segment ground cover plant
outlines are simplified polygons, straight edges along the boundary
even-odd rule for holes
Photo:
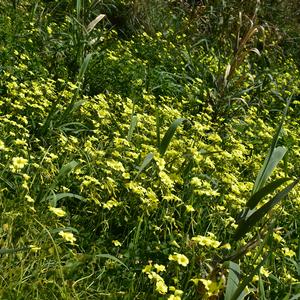
[[[281,29],[269,23],[269,2],[248,4],[238,1],[217,3],[205,1],[1,1],[0,30],[0,167],[0,299],[298,299],[300,294],[300,183],[299,157],[300,76],[294,50],[281,46],[286,31],[297,33],[297,26]]]

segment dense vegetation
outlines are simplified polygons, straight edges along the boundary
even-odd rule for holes
[[[299,167],[300,79],[297,41],[300,32],[296,1],[164,1],[160,0],[44,1],[0,1],[0,131],[0,299],[7,299],[237,299],[298,299],[300,295],[300,200]]]

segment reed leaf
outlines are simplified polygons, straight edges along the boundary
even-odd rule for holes
[[[145,158],[142,163],[136,176],[135,179],[139,176],[144,169],[146,169],[146,168],[150,163],[152,160],[154,156],[154,154],[153,153],[149,153]]]
[[[94,28],[105,16],[105,14],[99,14],[94,20],[89,23],[86,30],[87,30],[87,33],[90,33]]]
[[[225,295],[224,300],[231,300],[233,295],[237,288],[239,284],[240,268],[241,267],[237,264],[231,261],[229,263],[229,268],[228,279],[227,281]]]
[[[256,211],[250,215],[247,219],[241,222],[238,227],[236,233],[234,237],[237,241],[238,240],[243,237],[246,233],[250,231],[253,226],[260,220],[282,199],[293,189],[298,182],[299,182],[300,178],[298,178],[290,184],[269,201]]]
[[[137,125],[138,121],[138,119],[136,115],[133,115],[131,119],[131,121],[127,137],[128,142],[129,141],[131,141],[133,134],[134,131]]]
[[[246,295],[246,293],[244,291],[247,286],[252,280],[255,274],[257,274],[262,266],[264,265],[269,255],[266,255],[263,259],[248,276],[242,281],[234,292],[230,300],[243,300]]]
[[[178,118],[172,123],[167,131],[164,136],[161,142],[159,147],[159,151],[162,157],[164,155],[174,135],[177,128],[182,122],[186,120],[185,118]]]
[[[291,179],[289,178],[281,178],[270,183],[261,189],[251,196],[246,205],[248,208],[253,209],[254,209],[257,204],[258,204],[260,200],[277,189],[280,186],[287,181]]]
[[[262,167],[256,179],[252,193],[253,194],[255,193],[262,188],[270,176],[272,172],[279,162],[283,157],[285,154],[287,150],[285,147],[277,147],[278,142],[283,125],[286,117],[288,108],[289,106],[290,100],[288,100],[280,123],[273,138],[270,149]]]

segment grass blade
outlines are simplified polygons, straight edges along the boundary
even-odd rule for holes
[[[262,198],[271,193],[275,190],[281,185],[287,181],[291,179],[289,178],[281,178],[270,183],[261,189],[251,196],[246,205],[248,207],[251,209],[254,209],[255,207],[259,202]]]
[[[169,145],[171,140],[174,135],[177,128],[182,122],[186,120],[185,118],[178,118],[172,123],[167,131],[164,136],[159,147],[159,151],[162,157],[164,155]]]
[[[77,19],[81,18],[80,17],[80,15],[82,8],[82,4],[81,0],[77,0],[76,3],[76,7]]]
[[[84,60],[80,68],[77,81],[78,81],[79,85],[82,82],[86,71],[92,57],[92,53],[88,53],[84,59]]]
[[[243,299],[246,295],[242,295],[244,290],[247,286],[252,280],[255,274],[259,272],[259,269],[263,266],[267,259],[269,255],[266,255],[262,261],[260,263],[241,283],[235,291],[233,295],[230,299],[231,300]]]
[[[239,284],[240,266],[237,264],[231,261],[229,263],[229,271],[227,283],[226,287],[225,296],[224,300],[231,300],[233,295],[237,288]]]
[[[54,194],[53,192],[53,194],[47,197],[48,202],[49,200],[49,205],[56,207],[57,202],[62,199],[65,198],[74,198],[80,200],[84,200],[84,197],[81,196],[76,194],[70,193],[64,193]]]
[[[145,168],[149,165],[152,160],[154,156],[153,153],[149,153],[145,158],[142,163],[140,167],[139,166],[139,170],[135,178],[136,179]]]
[[[283,126],[287,113],[288,108],[290,103],[290,100],[288,100],[287,104],[283,113],[282,119],[279,125],[273,138],[272,143],[267,156],[261,169],[256,179],[252,193],[253,194],[255,193],[262,188],[275,167],[278,163],[280,159],[279,158],[281,155],[281,159],[283,157],[286,151],[286,149],[284,152],[285,147],[278,147],[276,148],[280,135]],[[275,149],[278,149],[274,155]],[[276,159],[279,159],[277,163],[276,164]]]
[[[96,257],[105,258],[113,260],[117,262],[123,266],[128,270],[130,269],[121,261],[121,260],[116,257],[109,254],[97,254]]]
[[[245,221],[241,222],[237,229],[234,239],[238,240],[251,230],[252,227],[267,213],[283,198],[289,193],[300,180],[300,178],[298,178],[280,192],[277,195],[264,205],[255,212],[248,217]]]
[[[73,161],[70,162],[62,166],[56,178],[56,181],[58,181],[58,180],[72,172],[79,164],[79,163],[73,160]]]
[[[15,248],[0,248],[0,255],[5,254],[10,254],[15,253],[21,251],[25,251],[31,248],[28,246],[23,246],[25,247]]]
[[[87,27],[87,31],[88,33],[92,31],[97,24],[105,17],[105,14],[101,14],[97,16],[94,20],[89,23]]]
[[[284,156],[287,150],[288,149],[283,146],[279,146],[281,147],[273,148],[272,145],[268,155],[265,160],[263,166],[260,171],[257,177],[254,187],[253,193],[255,193],[261,189],[263,187],[275,168]]]
[[[128,133],[127,140],[130,141],[131,141],[133,134],[134,131],[137,125],[138,119],[136,115],[133,115],[131,119],[131,121]]]

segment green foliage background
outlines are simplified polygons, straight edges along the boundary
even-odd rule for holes
[[[237,228],[246,218],[242,214],[253,192],[254,183],[267,155],[284,109],[290,105],[276,145],[287,147],[287,152],[267,182],[288,178],[276,192],[274,186],[254,209],[256,211],[299,177],[300,146],[299,141],[299,67],[297,41],[299,33],[299,20],[295,10],[296,2],[194,1],[6,1],[2,0],[0,20],[0,127],[0,257],[0,299],[224,299],[297,299],[300,294],[300,249],[299,238],[300,192],[298,184],[271,210],[239,239],[235,238]],[[291,12],[289,20],[284,16],[287,11]],[[233,268],[240,276],[234,278]]]

